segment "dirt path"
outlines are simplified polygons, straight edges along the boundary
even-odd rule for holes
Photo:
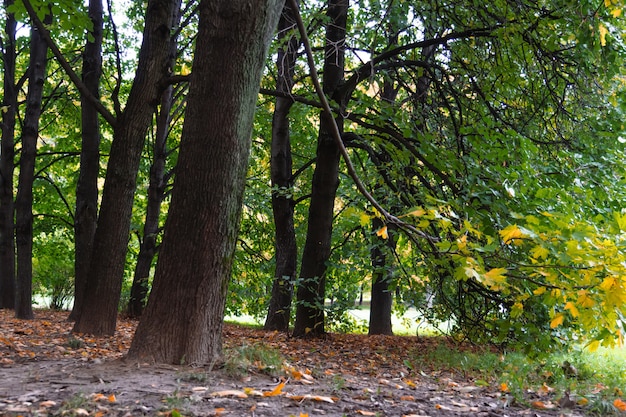
[[[581,409],[567,410],[558,408],[537,410],[511,403],[511,397],[494,387],[481,387],[449,371],[434,370],[427,364],[410,363],[412,350],[431,348],[432,341],[405,337],[371,337],[352,335],[333,335],[322,341],[301,341],[277,333],[227,326],[224,333],[226,349],[256,345],[280,349],[286,359],[281,368],[268,373],[261,371],[262,364],[252,364],[243,376],[233,376],[220,366],[214,369],[131,363],[122,361],[134,324],[122,321],[116,338],[72,338],[63,314],[44,312],[33,322],[20,322],[0,314],[0,415],[15,416],[209,416],[432,416],[583,416]]]

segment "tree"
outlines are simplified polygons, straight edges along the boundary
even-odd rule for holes
[[[200,21],[180,150],[170,209],[153,285],[146,310],[136,332],[129,354],[129,358],[148,358],[158,362],[199,364],[215,362],[221,352],[221,335],[224,305],[237,234],[250,145],[250,136],[259,83],[268,46],[283,6],[282,1],[203,0],[199,6]]]
[[[175,100],[174,93],[174,87],[171,83],[165,89],[161,97],[160,105],[157,116],[155,137],[153,147],[153,161],[150,167],[146,214],[143,230],[143,239],[140,244],[140,250],[137,258],[128,308],[128,314],[132,317],[140,317],[147,300],[149,288],[149,275],[157,249],[157,239],[159,232],[159,221],[161,213],[161,204],[165,196],[165,191],[167,183],[166,169],[167,155],[167,140],[170,133],[173,105]],[[177,36],[172,36],[170,48],[169,62],[170,72],[174,72],[176,59],[178,50],[177,45]],[[180,22],[180,15],[174,21]],[[174,32],[179,33],[180,27]]]
[[[136,73],[125,109],[118,119],[114,127],[115,131],[111,148],[96,231],[94,236],[93,253],[99,255],[91,258],[89,271],[90,280],[86,288],[84,302],[73,329],[74,332],[89,333],[99,335],[109,335],[114,333],[115,329],[123,277],[124,265],[138,169],[147,128],[164,86],[170,74],[168,63],[172,30],[181,2],[174,0],[150,0],[147,6],[144,34]]]
[[[331,133],[330,124],[336,123],[343,130],[343,117],[341,111],[335,116],[322,112],[318,137],[315,170],[313,176],[306,242],[303,251],[297,291],[296,319],[293,332],[294,336],[319,336],[325,332],[324,325],[325,279],[326,263],[330,254],[335,195],[339,180],[339,169],[340,151]],[[324,93],[334,100],[341,110],[346,108],[345,96],[338,94],[344,78],[345,42],[349,0],[330,0],[328,4],[323,82]]]
[[[32,279],[33,205],[33,188],[35,164],[39,134],[39,121],[42,109],[42,97],[46,79],[47,57],[48,47],[37,27],[33,24],[31,30],[28,93],[26,99],[26,112],[21,136],[20,171],[18,183],[18,190],[15,202],[15,212],[16,216],[15,225],[17,256],[17,277],[15,310],[17,318],[26,319],[33,319],[32,302]],[[50,24],[52,20],[52,14],[48,10],[44,19],[44,24]]]
[[[7,11],[13,4],[13,0],[5,0],[4,4],[6,12],[4,29],[5,33],[2,44],[3,70],[2,130],[0,149],[0,308],[14,308],[15,304],[15,246],[14,223],[14,198],[13,191],[15,126],[18,102],[17,97],[19,89],[16,85],[15,77],[17,48],[16,41],[16,29],[17,23],[14,13]]]
[[[276,91],[285,95],[276,97],[276,105],[272,120],[272,146],[271,159],[272,205],[275,229],[275,271],[270,302],[264,328],[268,330],[288,331],[291,312],[291,305],[293,294],[293,286],[297,269],[297,246],[294,225],[293,173],[292,168],[291,141],[289,125],[289,112],[294,101],[288,96],[291,92],[299,42],[293,32],[295,25],[292,7],[287,1],[282,12],[278,28],[278,42],[285,42],[285,46],[279,48],[276,63],[278,71]]]
[[[78,182],[76,192],[76,206],[74,219],[75,279],[74,304],[70,319],[76,319],[81,308],[86,285],[89,279],[89,269],[97,220],[98,202],[98,182],[100,166],[100,127],[98,110],[90,98],[83,94],[81,98],[81,122],[82,140],[80,165]],[[92,30],[87,37],[83,57],[82,80],[92,97],[99,99],[100,78],[102,71],[103,11],[102,0],[89,0],[89,17],[93,26]]]

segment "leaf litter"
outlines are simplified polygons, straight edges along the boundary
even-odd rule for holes
[[[35,319],[28,321],[14,319],[12,311],[0,310],[0,416],[157,416],[172,417],[195,416],[282,416],[287,417],[332,416],[483,416],[487,417],[548,416],[581,416],[584,409],[577,406],[560,407],[555,393],[547,393],[539,399],[531,398],[525,404],[517,403],[510,396],[506,386],[476,381],[451,369],[436,369],[427,363],[411,364],[410,352],[421,352],[421,358],[447,340],[439,338],[396,336],[373,336],[346,334],[329,334],[323,339],[294,339],[283,333],[259,330],[228,324],[224,326],[224,349],[235,348],[244,345],[258,345],[279,350],[285,359],[282,368],[271,375],[253,367],[242,377],[232,376],[219,366],[208,368],[139,363],[131,363],[122,359],[130,346],[137,321],[120,318],[115,337],[97,337],[71,334],[72,323],[67,320],[68,313],[37,309]],[[615,408],[626,408],[621,402]]]

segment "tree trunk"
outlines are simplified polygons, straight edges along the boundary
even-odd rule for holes
[[[297,292],[296,318],[293,335],[297,337],[322,335],[325,331],[324,324],[325,278],[326,265],[330,255],[335,196],[339,181],[338,176],[340,155],[339,150],[331,134],[329,115],[322,113],[318,138],[316,166],[313,175],[311,197],[308,219],[307,236],[304,249]],[[323,78],[323,89],[327,95],[339,102],[339,107],[344,108],[345,104],[344,99],[337,94],[344,78],[344,48],[349,0],[329,0],[328,15],[329,20],[326,30],[326,42]],[[341,133],[343,125],[343,118],[339,115],[336,120]]]
[[[145,26],[136,74],[125,109],[118,121],[111,148],[96,231],[94,236],[93,253],[89,270],[89,281],[85,289],[83,304],[72,332],[87,333],[98,335],[111,335],[115,332],[119,302],[129,235],[131,216],[138,169],[147,129],[161,93],[161,84],[169,75],[168,61],[171,29],[173,28],[179,2],[175,0],[149,0],[147,8]]]
[[[295,277],[297,265],[297,248],[293,216],[294,212],[294,202],[292,196],[293,179],[289,124],[289,112],[293,103],[291,98],[277,96],[272,123],[271,167],[272,193],[272,205],[275,228],[275,253],[276,265],[271,297],[267,316],[264,327],[267,330],[288,331],[291,311],[291,305],[293,294],[293,284]],[[286,46],[279,48],[276,61],[278,73],[276,90],[281,93],[290,93],[293,85],[294,70],[297,57],[298,39],[292,35],[287,39]],[[278,28],[278,41],[285,41],[286,37],[295,26],[294,13],[289,3],[285,3]]]
[[[33,319],[32,300],[32,269],[33,215],[32,211],[34,174],[43,92],[46,79],[47,54],[48,48],[46,42],[41,36],[37,28],[33,25],[31,31],[28,92],[26,99],[26,110],[22,132],[20,162],[20,169],[18,183],[18,189],[15,203],[16,223],[17,269],[16,301],[15,308],[16,317],[22,319]],[[44,19],[44,24],[50,24],[52,20],[49,12]]]
[[[237,236],[249,153],[252,124],[259,83],[268,46],[282,8],[282,0],[203,0],[200,4],[200,21],[180,150],[170,209],[150,297],[129,352],[129,358],[148,359],[155,362],[201,364],[214,362],[221,355],[221,339],[224,304]]]
[[[2,119],[2,134],[0,146],[0,308],[14,309],[16,285],[15,280],[15,246],[14,223],[14,186],[13,182],[14,168],[14,146],[17,100],[17,89],[15,84],[16,56],[16,21],[13,13],[6,13],[5,22],[5,35],[3,39],[3,71],[4,75],[3,82]],[[5,12],[13,4],[13,0],[4,0]]]
[[[159,232],[159,222],[162,202],[165,196],[165,178],[167,154],[167,140],[169,133],[171,117],[170,113],[173,105],[173,87],[170,83],[162,95],[156,129],[156,134],[153,149],[153,163],[150,170],[150,180],[148,190],[148,198],[146,212],[146,217],[143,230],[143,239],[141,243],[134,274],[129,303],[127,310],[130,317],[141,317],[148,296],[149,276],[153,261],[157,251],[157,236]],[[169,60],[169,68],[173,73],[177,50],[177,41],[174,36],[171,41]],[[180,15],[174,21],[180,21]],[[180,13],[180,4],[178,9]]]
[[[99,114],[93,102],[81,95],[82,142],[79,175],[76,193],[76,204],[74,224],[75,238],[75,280],[74,305],[69,320],[75,320],[82,306],[84,293],[87,284],[94,237],[97,221],[98,187],[98,180],[100,165],[99,149],[100,145],[100,135]],[[83,58],[82,81],[94,97],[100,98],[99,90],[102,67],[103,9],[102,0],[89,0],[89,16],[93,26],[92,32],[93,40],[87,39]]]
[[[389,335],[393,334],[391,321],[393,301],[393,294],[390,290],[390,286],[392,278],[392,273],[388,256],[388,252],[395,249],[396,242],[394,234],[391,231],[393,225],[389,225],[387,239],[377,236],[374,238],[379,241],[371,248],[371,255],[373,271],[373,279],[371,295],[369,327],[368,334],[372,335],[376,334]],[[376,217],[373,221],[373,229],[377,230],[383,227],[383,222]]]

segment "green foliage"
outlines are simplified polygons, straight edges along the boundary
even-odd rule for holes
[[[49,301],[49,307],[58,310],[71,307],[70,303],[73,297],[74,287],[73,271],[74,267],[73,250],[73,242],[71,236],[66,230],[58,229],[51,233],[41,233],[35,237],[33,253],[33,288],[34,292]]]

